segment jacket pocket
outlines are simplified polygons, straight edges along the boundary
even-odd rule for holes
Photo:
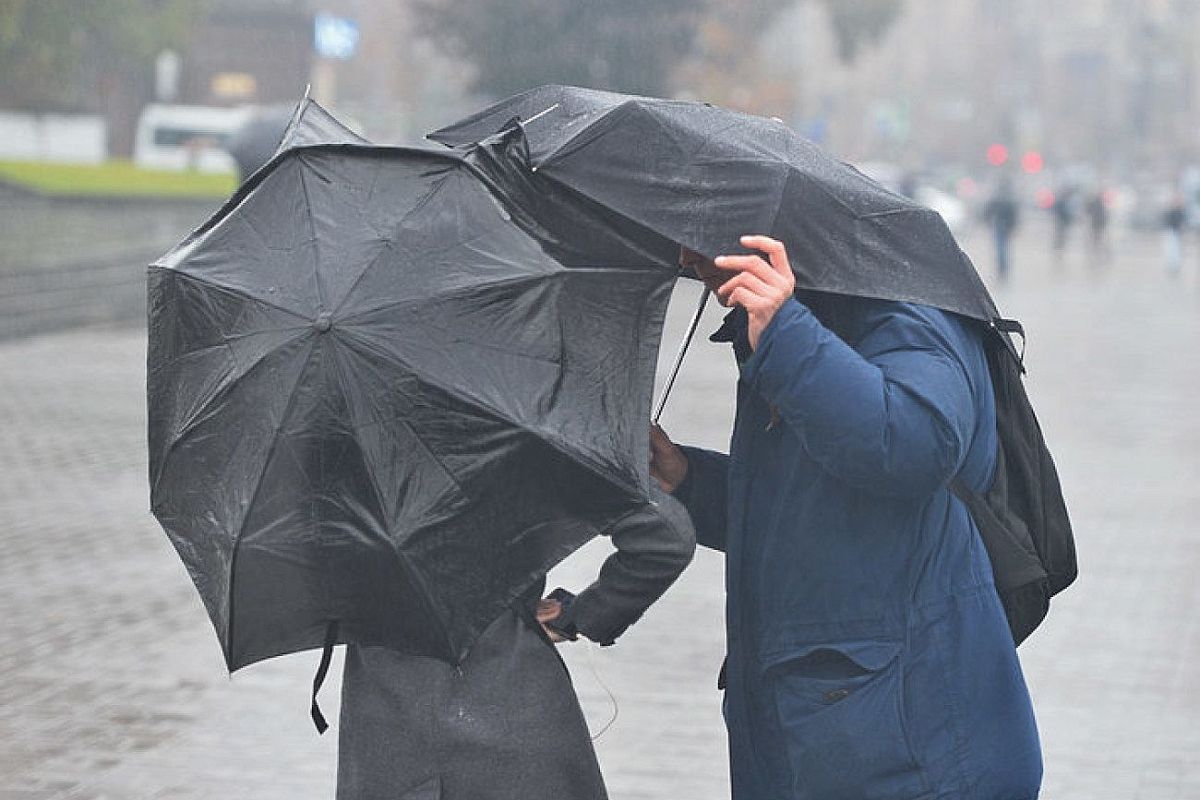
[[[899,644],[879,640],[800,646],[766,661],[764,677],[772,695],[790,767],[792,797],[819,800],[914,800],[928,795],[928,788],[905,729],[902,708],[903,667]]]

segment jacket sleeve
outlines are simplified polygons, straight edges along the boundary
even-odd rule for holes
[[[949,320],[934,309],[900,303],[880,303],[869,319],[868,329],[853,349],[818,321],[808,308],[792,298],[784,304],[762,334],[757,351],[742,366],[742,379],[777,409],[785,422],[797,433],[809,455],[829,473],[861,489],[887,495],[927,495],[948,483],[959,469],[975,427],[975,410],[968,368]]]
[[[672,494],[687,510],[695,529],[697,542],[701,545],[722,552],[726,550],[728,458],[725,454],[694,447],[681,446],[688,460],[688,470],[684,479]]]
[[[695,534],[686,510],[670,496],[652,486],[652,501],[622,518],[608,531],[616,550],[603,564],[596,581],[576,597],[556,623],[558,627],[568,631],[576,631],[603,645],[610,645],[658,599],[679,576],[691,560],[695,549]]]

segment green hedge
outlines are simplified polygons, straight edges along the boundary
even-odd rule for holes
[[[143,169],[127,161],[115,160],[97,165],[85,165],[33,162],[0,161],[0,181],[18,185],[44,194],[60,196],[159,197],[207,198],[220,199],[232,193],[238,184],[234,173],[206,173]]]

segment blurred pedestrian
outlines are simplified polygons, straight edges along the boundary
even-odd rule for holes
[[[1183,196],[1176,191],[1162,217],[1165,266],[1169,275],[1175,276],[1180,273],[1182,264],[1182,247],[1183,233],[1187,220],[1187,211]]]
[[[699,543],[725,553],[728,657],[722,673],[734,800],[899,800],[904,799],[1034,800],[1043,767],[1033,711],[987,552],[967,509],[946,488],[956,476],[982,492],[999,463],[995,397],[980,330],[958,316],[926,305],[797,291],[783,242],[749,235],[740,244],[761,254],[709,258],[684,248],[679,263],[702,280],[731,311],[713,340],[730,342],[739,365],[738,404],[729,454],[675,445],[661,428],[651,430],[652,476],[682,500],[693,518]]]
[[[990,224],[993,236],[997,275],[1002,283],[1007,281],[1010,267],[1010,240],[1019,222],[1019,206],[1011,182],[1006,178],[1002,178],[995,192],[985,206],[984,215]]]
[[[1100,186],[1088,199],[1085,205],[1085,211],[1089,226],[1089,236],[1091,255],[1096,265],[1106,264],[1111,258],[1111,248],[1107,231],[1109,214],[1106,199],[1106,191]]]
[[[1070,229],[1073,224],[1075,217],[1076,187],[1069,185],[1065,185],[1056,194],[1050,208],[1054,225],[1053,250],[1056,260],[1060,260],[1065,250]]]
[[[613,643],[674,581],[690,561],[696,543],[693,528],[682,505],[653,486],[650,501],[628,514],[608,531],[616,550],[603,565],[597,580],[577,597],[561,590],[540,601],[544,581],[530,588],[480,636],[465,661],[457,667],[437,659],[403,654],[390,648],[348,645],[344,667],[336,798],[342,800],[603,800],[607,797],[596,756],[568,671],[553,645],[580,634],[605,646]]]

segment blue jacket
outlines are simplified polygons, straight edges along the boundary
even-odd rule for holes
[[[737,415],[729,455],[688,447],[689,474],[677,492],[693,516],[699,543],[726,552],[728,650],[725,701],[735,800],[1025,799],[1037,797],[1041,776],[1040,748],[1032,708],[984,547],[965,507],[946,488],[956,473],[980,491],[992,480],[997,448],[993,392],[980,336],[974,324],[930,307],[892,302],[817,296],[785,303],[750,353],[743,312],[734,311],[714,339],[733,341],[740,363]]]

